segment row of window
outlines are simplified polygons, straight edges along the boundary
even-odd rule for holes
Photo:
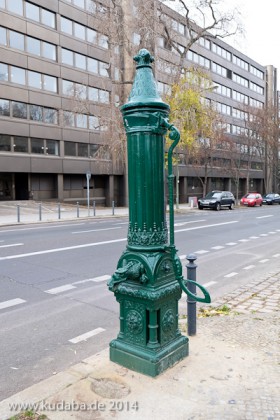
[[[6,81],[38,89],[56,93],[58,92],[57,83],[57,78],[55,77],[36,72],[13,66],[2,63],[0,63],[0,81]]]
[[[0,134],[0,152],[28,153],[32,153],[50,155],[59,156],[60,152],[59,145],[59,141],[55,140],[51,140],[38,138],[32,138],[21,136],[12,136]]]
[[[0,116],[5,116],[42,122],[50,124],[58,124],[58,112],[56,109],[44,107],[42,106],[24,103],[22,102],[12,101],[4,99],[0,99]]]
[[[103,48],[108,49],[109,47],[108,36],[104,34],[98,32],[90,28],[69,19],[61,16],[61,31],[67,34],[80,39],[87,42],[95,44]]]
[[[103,124],[101,124],[98,117],[96,116],[79,113],[77,113],[69,111],[63,111],[63,125],[66,127],[78,128],[83,129],[89,129],[97,131],[106,131],[107,129],[107,125]]]
[[[56,140],[52,140],[39,138],[19,136],[13,136],[0,134],[0,152],[27,153],[46,155],[60,156],[60,142]],[[102,145],[102,153],[98,153],[101,146],[97,144],[79,143],[67,141],[64,141],[64,156],[71,156],[93,158],[97,157],[97,152],[99,157],[106,159],[110,159],[110,153],[108,147]]]
[[[0,8],[5,9],[11,12],[37,22],[54,29],[56,28],[56,14],[46,9],[23,0],[0,0]],[[70,35],[97,45],[108,50],[108,36],[100,33],[90,28],[63,17],[61,17],[61,31]],[[86,0],[87,6],[87,10],[91,13],[95,13],[103,8],[104,11],[107,8],[91,0]]]
[[[62,82],[62,93],[67,96],[73,96],[81,100],[88,100],[101,103],[110,104],[110,94],[108,91],[84,85],[63,79]]]
[[[109,70],[109,64],[99,60],[80,54],[67,49],[62,48],[61,53],[62,51],[62,63],[71,66],[93,73],[97,74],[104,77],[109,77],[108,68]]]
[[[12,30],[7,29],[3,27],[0,27],[0,44],[23,51],[48,59],[55,61],[57,60],[56,46],[50,43],[34,38]]]
[[[222,95],[244,104],[259,108],[263,108],[264,107],[264,103],[255,99],[251,98],[247,95],[241,93],[237,91],[223,85],[216,83],[215,84],[216,87],[217,85],[216,92]]]
[[[104,13],[104,14],[108,12],[108,8],[100,3],[93,0],[64,0],[71,4],[78,7],[91,13],[95,13],[99,12],[100,13]]]
[[[0,63],[0,81],[5,81],[22,85],[54,93],[58,93],[58,79],[55,77],[13,66],[2,63]],[[105,103],[109,103],[109,92],[107,91],[88,86],[83,85],[68,81],[63,80],[62,90],[64,95],[70,96],[77,95],[81,99],[88,99],[94,101]]]
[[[18,15],[23,16],[31,20],[35,21],[52,28],[55,28],[55,13],[24,0],[0,0],[0,8],[5,9],[9,11]]]

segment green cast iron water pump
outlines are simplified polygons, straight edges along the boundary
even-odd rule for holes
[[[203,299],[191,293],[186,286],[187,280],[182,277],[182,266],[174,244],[173,188],[174,178],[172,167],[172,153],[181,138],[178,129],[168,122],[169,105],[163,102],[159,95],[152,70],[153,58],[146,49],[142,49],[134,59],[137,63],[135,77],[128,102],[121,107],[127,138],[129,206],[129,224],[126,249],[120,258],[115,272],[108,282],[109,290],[113,291],[116,298],[120,305],[120,329],[118,337],[110,342],[110,359],[114,362],[141,373],[154,377],[188,355],[189,348],[187,336],[182,335],[178,327],[178,303],[183,290],[196,301],[210,302],[210,294],[200,285],[195,283],[204,293]],[[169,221],[169,243],[166,219],[164,186],[165,174],[164,164],[165,144],[165,136],[168,131],[172,143],[168,153],[168,180],[170,216]]]

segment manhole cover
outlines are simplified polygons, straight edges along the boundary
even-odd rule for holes
[[[91,390],[101,397],[108,398],[116,399],[125,397],[126,396],[130,393],[130,388],[127,386],[122,382],[118,380],[114,380],[109,378],[91,378],[92,383],[91,384]]]

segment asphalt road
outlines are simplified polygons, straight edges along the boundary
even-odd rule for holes
[[[106,281],[115,270],[119,257],[125,248],[128,222],[126,218],[81,221],[7,227],[0,227],[0,401],[26,387],[62,370],[107,347],[111,339],[117,337],[119,309],[112,293],[107,290]],[[183,264],[187,263],[184,256],[194,252],[197,256],[197,281],[207,287],[213,300],[227,292],[247,283],[252,279],[280,269],[280,222],[280,206],[265,206],[258,208],[215,211],[196,211],[176,216],[175,225],[175,242]]]

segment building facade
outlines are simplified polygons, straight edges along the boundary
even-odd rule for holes
[[[151,0],[150,15],[145,16],[153,30],[148,31],[135,24],[135,15],[140,13],[136,0],[122,0],[118,13],[108,0],[48,0],[0,0],[0,162],[0,200],[54,200],[74,202],[86,201],[87,174],[90,174],[90,198],[98,205],[111,205],[112,201],[119,206],[127,204],[125,154],[123,144],[124,140],[118,108],[119,104],[124,103],[131,88],[134,68],[132,57],[141,46],[151,50],[156,58],[155,72],[160,92],[164,95],[170,84],[170,65],[177,60],[176,51],[166,44],[165,36],[157,25],[159,14],[171,23],[173,37],[181,48],[186,44],[187,30],[182,16],[158,2]],[[216,89],[205,96],[217,104],[218,109],[225,117],[227,134],[238,143],[244,129],[244,105],[263,108],[271,98],[278,102],[276,85],[277,73],[275,68],[262,66],[222,41],[202,38],[185,55],[185,66],[194,65],[201,66],[210,74]],[[198,179],[201,175],[183,155],[178,170],[179,197],[181,202],[186,202],[190,196],[200,196],[202,192]],[[209,189],[225,189],[234,190],[231,173],[216,159],[209,175]],[[270,171],[256,155],[250,162],[250,189],[263,192],[265,171]],[[240,176],[240,194],[245,192],[245,179]]]

